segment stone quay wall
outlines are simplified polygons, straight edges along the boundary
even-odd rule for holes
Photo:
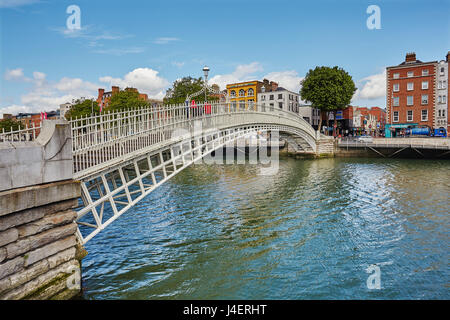
[[[47,299],[69,299],[79,294],[81,290],[81,260],[86,253],[76,238],[77,226],[75,222],[77,215],[73,208],[78,207],[78,200],[81,192],[80,183],[74,180],[72,171],[73,161],[71,146],[72,142],[70,124],[66,121],[44,120],[41,132],[35,141],[8,141],[0,143],[0,299],[5,300],[32,299],[42,300]]]
[[[80,291],[81,270],[80,266],[79,247],[75,236],[77,228],[75,221],[76,213],[73,209],[77,206],[80,193],[79,183],[71,180],[59,182],[0,192],[0,299],[6,300],[29,299],[67,299],[76,296]]]

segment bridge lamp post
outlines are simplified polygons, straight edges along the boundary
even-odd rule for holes
[[[207,91],[206,89],[208,85],[207,83],[208,75],[210,70],[208,66],[205,66],[203,69],[204,74],[205,78],[205,85],[204,83],[205,89],[205,104],[207,100]]]

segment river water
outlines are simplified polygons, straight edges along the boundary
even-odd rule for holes
[[[450,299],[449,241],[450,165],[449,160],[346,159],[295,160],[291,158],[281,158],[277,176],[259,175],[259,165],[195,165],[185,170],[155,191],[103,231],[87,244],[88,255],[83,261],[83,293],[85,299]],[[374,289],[366,283],[369,277],[379,279],[381,289]],[[367,270],[371,265],[377,265],[379,272]]]

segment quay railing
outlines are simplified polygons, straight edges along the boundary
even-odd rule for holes
[[[415,138],[377,138],[375,137],[368,141],[360,140],[358,138],[350,139],[344,139],[338,140],[338,147],[353,147],[360,148],[358,147],[389,148],[404,148],[406,147],[420,149],[435,149],[450,150],[450,138],[437,138],[433,137]]]

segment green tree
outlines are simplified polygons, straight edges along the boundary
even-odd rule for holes
[[[0,120],[0,133],[4,131],[3,130],[6,132],[10,132],[12,127],[12,131],[14,131],[25,128],[25,126],[21,124],[22,123],[13,119],[2,119],[4,120]]]
[[[204,81],[200,78],[194,78],[190,77],[184,77],[174,82],[172,88],[170,88],[166,91],[166,95],[164,99],[164,104],[181,104],[185,103],[186,97],[191,94],[195,93],[201,90],[204,86]],[[201,103],[205,101],[205,94],[203,93],[193,98],[197,102]],[[219,99],[213,96],[208,95],[207,98],[208,101],[215,101]]]
[[[150,105],[148,102],[139,97],[139,93],[137,91],[125,89],[125,90],[119,92],[113,95],[110,100],[108,107],[103,110],[108,111],[113,111],[124,110],[134,108],[138,108]]]
[[[69,111],[65,114],[65,118],[69,120],[72,118],[78,118],[88,116],[92,114],[92,110],[96,115],[100,112],[98,104],[96,101],[89,100],[85,100],[82,102],[79,100],[77,100],[75,105],[73,105]]]
[[[355,84],[351,76],[344,70],[336,66],[332,68],[324,66],[309,70],[304,80],[302,80],[300,94],[302,99],[312,103],[312,107],[320,109],[321,113],[325,113],[328,117],[329,112],[334,112],[334,124],[337,125],[336,112],[345,108],[350,102],[356,90]],[[319,121],[319,130],[321,129],[322,123],[322,115]]]

